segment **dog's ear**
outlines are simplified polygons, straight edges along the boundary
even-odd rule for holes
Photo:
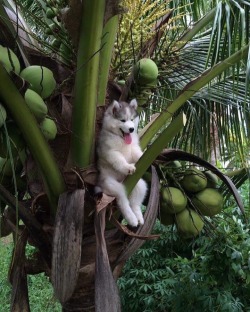
[[[107,111],[109,114],[113,115],[120,109],[120,105],[118,101],[114,100],[108,108]]]
[[[136,110],[138,105],[136,99],[132,99],[129,104],[130,107]]]

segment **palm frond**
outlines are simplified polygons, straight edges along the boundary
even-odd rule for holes
[[[246,84],[249,80],[249,57],[246,65],[242,62],[226,71],[207,86],[203,88],[187,101],[183,108],[187,118],[187,123],[182,134],[176,137],[171,146],[181,148],[197,154],[207,159],[223,157],[223,160],[228,161],[229,157],[235,158],[236,164],[242,163],[246,164],[248,152],[246,146],[249,141],[248,137],[249,129],[248,119],[250,106],[249,100],[247,96]],[[229,2],[223,3],[219,2],[217,9],[217,15],[213,27],[209,28],[204,32],[198,33],[195,38],[176,54],[168,54],[165,62],[160,64],[161,68],[160,75],[160,83],[153,100],[158,102],[160,111],[169,105],[188,82],[193,79],[201,75],[208,65],[210,68],[215,62],[228,56],[239,48],[243,42],[247,42],[246,35],[249,16],[249,11],[245,9],[244,21],[245,25],[243,28],[243,9],[240,5],[249,7],[248,3],[239,2],[238,4],[232,3],[229,8]],[[222,14],[225,18],[222,24]]]

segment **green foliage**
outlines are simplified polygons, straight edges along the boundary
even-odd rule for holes
[[[1,240],[0,241],[0,252],[1,256],[0,277],[0,300],[1,304],[0,311],[9,311],[10,307],[10,300],[11,294],[10,285],[7,280],[7,276],[8,268],[11,258],[11,245],[6,243]]]
[[[43,311],[50,312],[57,312],[61,311],[61,305],[58,303],[53,295],[53,290],[48,277],[43,274],[39,274],[37,275],[29,275],[28,280],[29,294],[30,308],[32,312],[39,312]],[[3,239],[5,240],[0,240],[0,253],[1,257],[0,276],[0,300],[1,304],[0,308],[0,312],[10,311],[11,293],[11,286],[7,279],[7,274],[11,260],[12,251],[13,245],[8,239]],[[26,250],[26,254],[31,255],[34,251],[34,247],[28,246]]]
[[[142,248],[128,261],[124,269],[123,276],[118,280],[122,298],[123,311],[148,312],[152,311],[195,312],[225,311],[229,312],[238,311],[247,311],[250,307],[250,299],[249,295],[250,285],[250,265],[249,261],[250,245],[249,231],[237,209],[233,207],[229,207],[224,215],[212,219],[215,231],[207,230],[197,239],[192,241],[182,240],[172,226],[166,227],[157,222],[154,231],[161,234],[160,239],[146,242]],[[248,194],[243,191],[243,196]]]

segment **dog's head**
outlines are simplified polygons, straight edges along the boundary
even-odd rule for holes
[[[129,102],[131,103],[123,102],[113,101],[111,105],[108,108],[105,114],[108,120],[108,125],[106,124],[111,131],[124,138],[125,142],[125,143],[130,144],[132,140],[131,135],[135,130],[135,125],[134,120],[137,116],[137,111],[136,113],[137,105],[137,101],[134,99]]]

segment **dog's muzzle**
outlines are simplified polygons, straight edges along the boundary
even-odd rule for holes
[[[124,141],[126,144],[131,144],[132,140],[132,137],[130,133],[132,133],[134,130],[134,128],[129,128],[129,133],[125,133],[122,129],[120,129],[122,133]]]

